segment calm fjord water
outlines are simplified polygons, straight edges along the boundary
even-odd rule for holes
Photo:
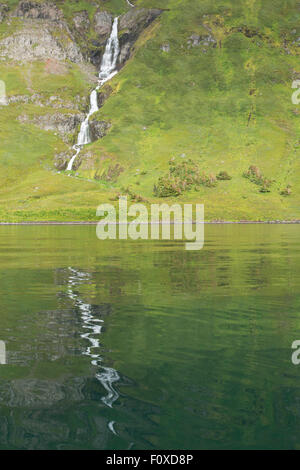
[[[206,226],[204,249],[198,252],[185,251],[183,242],[163,242],[101,241],[96,238],[95,226],[9,226],[0,228],[0,291],[1,297],[0,338],[6,345],[6,365],[0,365],[0,449],[239,449],[300,448],[300,367],[291,363],[291,343],[300,337],[300,226],[280,225]]]

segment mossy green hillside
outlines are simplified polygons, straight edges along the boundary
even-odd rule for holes
[[[111,122],[110,132],[103,138],[85,147],[82,153],[82,163],[71,176],[55,172],[54,155],[69,149],[55,133],[43,131],[32,124],[21,124],[17,118],[21,113],[36,114],[55,111],[30,104],[16,104],[0,108],[0,132],[2,145],[0,152],[0,198],[1,218],[33,219],[48,217],[71,219],[91,217],[99,203],[112,199],[125,188],[150,201],[201,202],[205,204],[207,220],[236,220],[299,219],[300,195],[299,106],[292,103],[292,81],[300,77],[299,53],[296,42],[300,34],[298,1],[223,0],[191,0],[135,1],[137,7],[168,9],[138,38],[132,58],[109,85],[113,91],[95,118]],[[45,63],[16,64],[1,61],[0,78],[6,81],[8,95],[41,93],[46,96],[59,95],[70,101],[76,95],[87,97],[94,84],[78,65],[68,63],[62,74],[45,73]],[[176,197],[165,198],[154,196],[153,187],[168,171],[171,157],[179,165],[190,158],[206,174],[218,174],[225,170],[233,179],[219,182],[215,187],[200,186],[183,192]],[[269,192],[260,192],[258,186],[243,176],[251,165],[258,167],[262,173],[273,182]],[[76,12],[86,9],[92,17],[96,2],[57,2],[70,22]],[[130,9],[125,1],[111,1],[99,2],[99,7],[115,14],[120,14]],[[213,37],[213,42],[207,47],[202,45],[201,38]],[[194,45],[190,39],[192,35],[200,36],[200,44]],[[116,166],[123,168],[115,178],[113,170]],[[286,187],[292,188],[288,196],[281,194]]]

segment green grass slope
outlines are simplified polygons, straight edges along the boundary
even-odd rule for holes
[[[54,155],[71,148],[53,132],[41,130],[33,124],[22,123],[17,119],[20,114],[35,115],[54,111],[34,104],[14,104],[0,109],[0,219],[4,221],[17,220],[94,220],[97,204],[115,199],[126,192],[136,200],[140,197],[150,202],[204,202],[207,220],[300,220],[300,168],[299,135],[300,105],[292,104],[292,82],[300,78],[299,49],[296,42],[300,35],[299,21],[300,12],[297,0],[134,0],[137,7],[169,9],[145,31],[136,44],[134,55],[109,85],[111,94],[95,117],[112,123],[107,136],[83,148],[81,166],[70,175],[54,170]],[[49,97],[54,94],[71,101],[76,96],[87,97],[94,84],[78,65],[68,64],[60,74],[48,74],[43,63],[38,62],[23,64],[1,61],[0,66],[0,80],[5,80],[8,95],[42,94]],[[173,167],[180,168],[185,161],[201,175],[206,174],[214,181],[219,172],[226,171],[232,179],[211,184],[190,184],[186,176],[165,178],[169,173],[171,158]],[[86,9],[92,17],[96,2],[68,2],[58,2],[69,21],[76,12]],[[252,164],[270,183],[268,191],[262,192],[262,186],[242,176]],[[119,15],[129,10],[126,0],[108,0],[100,3],[102,9]],[[171,184],[170,197],[156,196],[153,189],[161,177]],[[19,26],[17,20],[8,25],[0,23],[0,39]],[[192,35],[199,38],[199,45],[192,45]],[[214,38],[210,44],[205,44],[207,37]]]

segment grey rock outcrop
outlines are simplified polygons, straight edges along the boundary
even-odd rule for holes
[[[98,11],[95,13],[94,20],[94,24],[93,26],[95,31],[101,39],[102,39],[106,40],[108,37],[111,31],[113,19],[112,15],[105,11]]]
[[[164,52],[165,52],[169,53],[170,51],[170,45],[169,43],[165,43],[161,45],[160,49]]]
[[[90,132],[91,140],[94,141],[104,137],[106,135],[108,130],[111,126],[110,122],[104,121],[90,120]]]
[[[84,119],[85,118],[84,114],[80,113],[76,114],[61,114],[57,112],[53,114],[47,114],[43,115],[35,116],[31,118],[26,115],[22,115],[17,118],[22,123],[31,123],[37,125],[41,129],[48,131],[57,132],[62,138],[63,142],[70,143],[74,139],[75,131]]]
[[[120,35],[120,47],[119,64],[122,65],[128,60],[132,52],[134,44],[142,32],[164,11],[160,9],[147,9],[143,8],[141,9],[133,8],[125,14],[120,17],[119,25]]]
[[[69,60],[76,63],[80,63],[84,60],[83,55],[70,28],[64,18],[63,13],[53,2],[47,2],[21,1],[15,9],[11,12],[9,17],[16,17],[21,20],[16,31],[14,31],[0,41],[0,58],[7,59],[11,59],[22,62],[38,60],[43,60],[51,58],[61,61]],[[8,17],[8,10],[5,4],[0,4],[0,21],[3,16]]]
[[[22,62],[54,58],[59,61],[69,60],[75,63],[82,63],[89,61],[99,68],[104,50],[105,44],[111,32],[113,17],[109,12],[97,10],[91,23],[88,12],[84,10],[75,14],[69,25],[65,19],[62,11],[51,1],[42,2],[22,0],[9,15],[13,17],[17,17],[22,20],[17,30],[11,33],[0,41],[0,59],[11,59]],[[131,8],[128,12],[120,16],[119,25],[120,54],[118,61],[119,68],[123,66],[132,53],[134,44],[140,35],[163,11],[162,9]],[[0,2],[0,23],[9,13],[8,6]],[[88,34],[92,28],[97,36],[91,41]]]
[[[70,151],[62,152],[60,153],[55,155],[54,160],[54,165],[57,170],[62,171],[66,169],[68,164],[74,153],[74,150],[72,149],[68,150]]]
[[[91,26],[88,13],[85,9],[84,11],[80,12],[75,15],[73,19],[73,23],[76,29],[80,34],[85,33],[89,30],[90,26]]]
[[[63,15],[62,11],[58,9],[56,5],[50,2],[43,3],[31,1],[21,1],[17,7],[12,14],[12,16],[30,19],[38,19],[54,21],[63,20]]]
[[[5,19],[9,10],[8,6],[6,5],[8,4],[0,3],[0,24]]]
[[[99,68],[101,61],[103,53],[104,53],[105,45],[109,37],[111,31],[113,20],[112,15],[105,11],[97,11],[94,17],[93,24],[93,29],[97,34],[97,38],[92,41],[89,52],[89,56],[91,61],[93,65],[97,66]]]
[[[55,35],[53,30],[50,24],[45,22],[42,28],[34,24],[24,24],[24,28],[20,30],[0,41],[0,57],[13,59],[22,62],[38,60],[44,60],[48,58],[54,58],[60,61],[69,60],[73,62],[78,63],[83,61],[83,56],[78,46],[62,22],[57,25],[60,35]]]
[[[204,35],[200,35],[194,34],[190,36],[187,42],[188,44],[188,48],[195,47],[200,47],[201,51],[205,53],[205,51],[206,53],[210,47],[214,48],[217,46],[217,42],[214,38],[213,35],[208,33],[209,34]]]
[[[112,92],[112,89],[107,83],[106,86],[99,91],[98,94],[98,105],[99,109],[101,108],[107,99],[108,99]]]
[[[31,103],[37,106],[41,107],[45,107],[45,106],[58,109],[62,108],[66,109],[75,110],[73,109],[79,110],[83,109],[86,105],[86,98],[75,94],[73,101],[67,101],[58,96],[52,96],[48,98],[39,93],[35,93],[31,95],[10,95],[7,99],[8,104],[26,104]]]

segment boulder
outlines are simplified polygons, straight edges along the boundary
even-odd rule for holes
[[[164,52],[169,53],[170,51],[170,45],[169,43],[165,43],[161,45],[160,49]]]
[[[214,48],[217,46],[217,42],[213,36],[214,35],[207,33],[209,34],[202,35],[192,34],[189,38],[187,42],[188,44],[188,48],[195,47],[200,47],[201,51],[205,53],[206,52],[207,52],[209,48]]]
[[[110,122],[104,121],[90,120],[90,135],[92,142],[104,137],[107,133],[108,130],[111,126]]]

